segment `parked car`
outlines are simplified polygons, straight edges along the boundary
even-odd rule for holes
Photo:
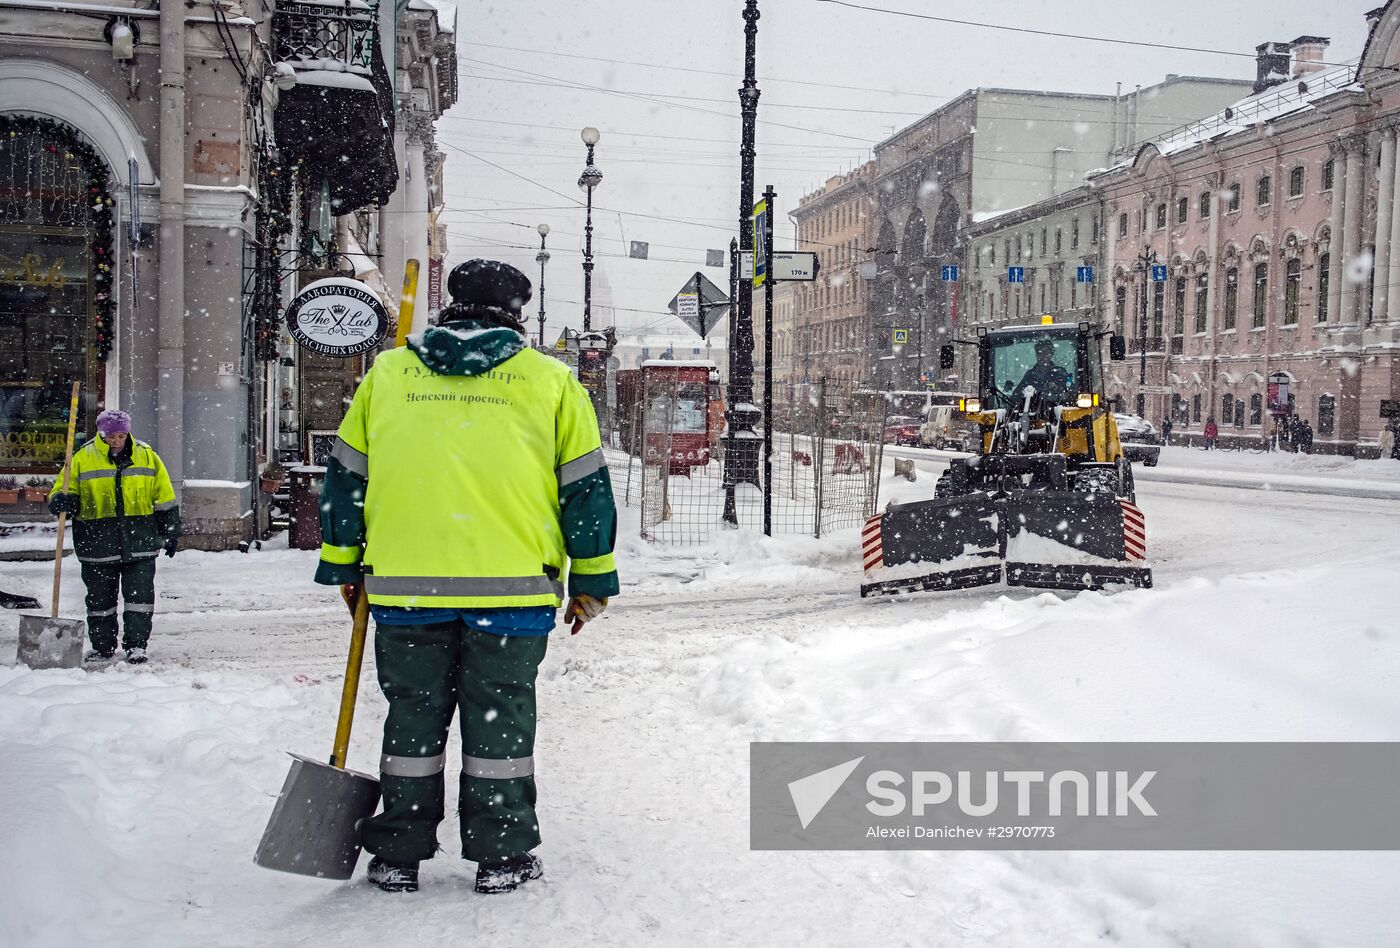
[[[920,442],[920,431],[921,423],[918,418],[906,416],[892,416],[887,419],[884,431],[884,443],[908,446],[918,446]]]
[[[1139,461],[1149,467],[1157,465],[1161,449],[1161,438],[1157,429],[1151,422],[1135,415],[1120,413],[1115,413],[1115,418],[1125,456],[1131,461]]]

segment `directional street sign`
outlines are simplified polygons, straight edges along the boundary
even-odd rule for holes
[[[1143,384],[1138,387],[1139,394],[1156,395],[1166,395],[1170,394],[1174,391],[1172,387],[1168,385]]]
[[[776,281],[813,281],[821,269],[816,252],[784,252],[774,251],[771,276]]]
[[[1077,268],[1077,282],[1083,284],[1089,284],[1094,282],[1094,271],[1092,266],[1081,266]]]
[[[1153,265],[1151,269],[1151,278],[1153,282],[1166,282],[1168,278],[1168,267],[1165,265]]]
[[[754,288],[761,286],[766,278],[768,270],[766,254],[767,240],[767,231],[769,224],[767,201],[760,201],[754,208],[754,226],[753,231],[755,254],[755,267],[752,279]]]
[[[668,304],[669,310],[674,313],[688,326],[703,338],[707,337],[719,320],[728,313],[730,302],[722,290],[700,272],[695,272]]]
[[[1024,267],[1014,266],[1008,268],[1008,282],[1015,284],[1023,284],[1025,275]]]
[[[945,265],[941,267],[941,282],[957,282],[959,278],[959,267],[955,265]]]

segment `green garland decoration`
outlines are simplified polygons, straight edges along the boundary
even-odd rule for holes
[[[45,150],[55,155],[62,151],[64,158],[78,160],[87,177],[86,196],[91,236],[89,248],[93,255],[92,281],[94,290],[96,355],[105,362],[111,352],[116,305],[113,283],[113,222],[115,202],[110,190],[107,164],[79,130],[67,124],[44,117],[12,113],[0,113],[0,154],[10,148],[20,135],[36,133],[43,138]]]

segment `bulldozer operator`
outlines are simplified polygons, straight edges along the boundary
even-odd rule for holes
[[[1044,404],[1064,404],[1070,393],[1072,377],[1070,372],[1054,361],[1055,345],[1051,339],[1043,338],[1035,343],[1036,362],[1029,368],[1011,394],[1011,403],[1019,405],[1029,387]]]

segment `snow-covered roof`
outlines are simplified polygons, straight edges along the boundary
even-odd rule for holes
[[[444,33],[455,33],[455,24],[457,13],[457,6],[454,0],[410,0],[408,8],[413,10],[430,11],[435,13],[439,30]]]
[[[1311,109],[1315,102],[1343,91],[1362,89],[1355,79],[1355,65],[1351,64],[1305,75],[1297,80],[1291,80],[1240,100],[1208,118],[1188,124],[1149,141],[1164,156],[1187,150],[1206,141],[1226,137],[1287,115]],[[1089,177],[1133,165],[1135,157],[1125,159],[1106,171],[1091,172]]]
[[[971,216],[971,222],[975,224],[982,223],[996,218],[1015,213],[1030,205],[1022,205],[1012,208],[975,212]]]

